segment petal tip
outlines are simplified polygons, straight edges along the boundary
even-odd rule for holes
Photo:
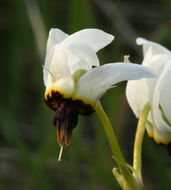
[[[49,36],[51,36],[58,32],[59,31],[61,30],[56,28],[51,28],[49,31]]]
[[[115,38],[115,36],[111,34],[105,33],[108,35],[109,43],[111,43]]]
[[[115,36],[111,34],[109,34],[111,39],[112,42],[115,38]]]

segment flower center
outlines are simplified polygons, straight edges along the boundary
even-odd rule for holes
[[[71,142],[72,130],[76,127],[78,119],[78,109],[77,105],[76,105],[72,102],[64,102],[60,103],[56,111],[53,116],[53,124],[56,126],[57,130],[57,138],[59,145],[65,147],[63,146],[68,146]]]
[[[81,99],[79,100],[72,100],[72,98],[65,98],[64,95],[57,91],[53,90],[51,90],[47,95],[45,92],[45,96],[44,99],[46,103],[49,107],[55,111],[62,102],[73,102],[76,106],[77,104],[78,109],[78,113],[84,115],[88,115],[92,114],[95,110],[95,108],[91,106],[93,105],[87,104],[85,104]]]
[[[71,143],[72,131],[76,126],[77,124],[78,118],[78,114],[87,115],[89,115],[95,111],[91,105],[89,104],[85,104],[83,101],[79,100],[72,100],[72,98],[64,98],[64,96],[58,92],[53,90],[52,90],[47,94],[45,96],[45,101],[48,106],[55,111],[55,112],[52,119],[53,123],[56,127],[57,131],[57,140],[60,146],[63,147],[67,146]]]

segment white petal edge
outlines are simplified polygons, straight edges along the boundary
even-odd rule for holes
[[[139,45],[143,45],[143,54],[145,55],[151,46],[153,55],[160,54],[166,54],[170,56],[171,56],[171,53],[168,49],[161,45],[157,43],[150,41],[147,40],[143,38],[140,37],[136,39],[136,43]]]
[[[89,46],[96,52],[104,47],[110,43],[114,38],[114,36],[103,31],[98,29],[90,29],[92,28],[88,29],[81,30],[71,35],[66,39],[62,42],[64,43],[71,44],[77,42],[81,42],[87,44]]]
[[[77,84],[76,91],[77,93],[74,98],[77,99],[83,99],[83,101],[85,101],[96,104],[96,101],[109,89],[113,87],[116,83],[127,80],[134,80],[143,78],[147,78],[154,77],[154,73],[147,67],[140,65],[129,63],[109,63],[91,70],[84,75],[80,78]]]
[[[167,144],[167,143],[171,142],[171,128],[163,119],[161,115],[160,108],[159,110],[160,98],[161,88],[165,79],[165,76],[167,72],[170,72],[171,66],[170,64],[166,64],[165,67],[156,84],[153,95],[153,99],[151,108],[152,112],[153,124],[153,136],[156,141],[156,142],[161,143]]]

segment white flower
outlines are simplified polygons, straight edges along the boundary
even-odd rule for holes
[[[146,77],[152,77],[153,75],[152,71],[146,67],[129,63],[111,63],[99,67],[99,61],[96,52],[111,42],[114,38],[113,36],[97,29],[85,29],[75,33],[70,36],[58,29],[51,29],[49,35],[47,45],[47,49],[44,68],[44,83],[46,87],[45,96],[45,101],[55,112],[53,119],[53,123],[57,128],[57,134],[59,145],[64,146],[69,145],[72,132],[72,129],[76,126],[77,122],[78,114],[88,115],[95,111],[97,102],[102,95],[115,84],[121,81],[134,79],[138,79]]]
[[[149,136],[154,138],[157,143],[168,144],[171,142],[171,102],[170,98],[171,92],[171,52],[164,47],[156,43],[146,40],[142,38],[137,38],[137,45],[143,45],[143,49],[144,59],[142,64],[149,67],[156,73],[157,77],[150,79],[144,79],[137,81],[129,81],[127,85],[126,93],[128,102],[134,113],[138,118],[140,115],[140,113],[145,103],[149,102],[151,106],[151,109],[146,126],[147,131]]]

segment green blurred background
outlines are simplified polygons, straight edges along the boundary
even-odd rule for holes
[[[53,27],[59,28],[69,34],[84,28],[98,28],[116,36],[115,40],[107,47],[98,53],[101,64],[112,62],[122,61],[125,54],[130,56],[131,62],[141,63],[142,59],[142,49],[135,44],[136,37],[141,36],[160,43],[171,49],[171,0],[124,0],[120,1],[104,0],[10,0],[0,0],[0,28],[1,32],[0,39],[0,55],[1,53],[0,81],[0,190],[84,190],[104,190],[121,189],[112,175],[111,170],[115,163],[110,150],[103,128],[100,123],[95,113],[88,117],[79,116],[78,126],[74,129],[72,143],[69,147],[64,149],[61,163],[57,161],[59,152],[59,148],[56,142],[56,131],[52,124],[51,120],[53,113],[45,104],[43,99],[45,87],[43,83],[42,68],[44,61],[46,41],[49,29]],[[125,96],[125,83],[119,83],[117,87],[107,92],[102,99],[102,103],[112,123],[125,157],[130,164],[132,163],[132,153],[134,137],[137,121],[132,112],[128,106]],[[145,135],[143,150],[143,177],[147,189],[152,190],[171,190],[171,158],[167,153],[165,146],[158,145]]]

